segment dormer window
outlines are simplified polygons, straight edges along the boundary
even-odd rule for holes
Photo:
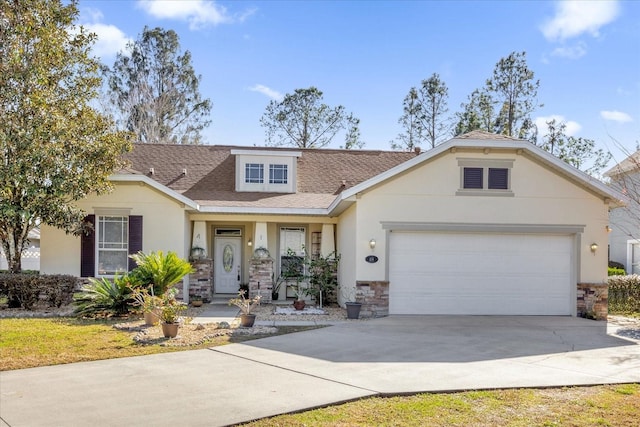
[[[245,166],[245,183],[256,184],[262,184],[264,181],[264,165],[259,163],[247,163]]]
[[[259,192],[292,193],[296,193],[296,180],[297,158],[303,154],[300,152],[281,150],[249,150],[233,149],[231,154],[236,156],[236,191],[243,192]]]
[[[288,180],[288,168],[286,164],[269,164],[269,184],[287,184]]]

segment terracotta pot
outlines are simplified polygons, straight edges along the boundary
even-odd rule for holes
[[[179,324],[177,323],[172,323],[170,324],[166,323],[162,323],[162,329],[164,337],[169,338],[173,338],[177,337]]]
[[[240,317],[240,323],[242,327],[252,327],[254,324],[256,318],[256,314],[242,314]]]
[[[159,319],[158,309],[155,309],[150,312],[144,312],[144,317],[145,325],[148,326],[152,326],[158,323]]]
[[[193,307],[201,307],[203,305],[203,301],[201,300],[194,300],[190,302]]]
[[[293,305],[296,310],[303,310],[306,305],[306,302],[303,300],[295,300],[293,303]]]

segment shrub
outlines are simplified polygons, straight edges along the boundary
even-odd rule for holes
[[[622,276],[626,274],[625,270],[623,269],[613,267],[609,267],[608,270],[608,276]]]
[[[74,302],[77,307],[75,313],[84,316],[94,316],[98,314],[112,314],[119,315],[128,314],[130,307],[134,304],[133,295],[133,285],[129,277],[127,275],[119,277],[117,276],[110,280],[106,278],[89,278],[89,284],[84,286],[81,293],[75,297]]]
[[[614,313],[623,313],[640,312],[640,275],[627,275],[625,276],[613,276],[609,277],[608,282],[609,287],[608,294],[609,312]]]
[[[161,250],[147,255],[142,252],[129,256],[137,263],[137,267],[131,272],[131,280],[138,285],[145,286],[153,285],[153,290],[155,295],[163,295],[169,287],[180,281],[184,276],[193,272],[193,268],[189,262],[178,257],[176,253],[170,251],[165,255]]]
[[[68,275],[14,274],[0,274],[0,295],[6,295],[10,307],[21,307],[27,310],[33,309],[35,305],[42,304],[48,307],[59,307],[72,301],[73,293],[77,285],[78,281],[76,277]]]
[[[608,263],[608,267],[613,268],[621,269],[624,270],[624,268],[625,268],[623,264],[615,261],[609,261]]]

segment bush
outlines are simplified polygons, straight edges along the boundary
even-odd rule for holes
[[[72,301],[73,293],[77,285],[78,280],[75,276],[66,275],[14,274],[0,274],[0,295],[5,295],[9,301],[9,306],[14,308],[21,307],[26,310],[32,310],[36,304],[43,304],[49,307],[59,307]]]
[[[609,261],[608,263],[608,267],[613,268],[621,269],[624,270],[624,268],[625,268],[623,264],[615,261]]]
[[[629,313],[636,312],[640,313],[640,275],[627,275],[625,276],[613,276],[609,277],[608,282],[609,287],[608,292],[609,313]]]
[[[153,290],[155,295],[162,295],[173,285],[177,283],[186,275],[194,272],[193,268],[189,262],[178,257],[176,253],[170,251],[165,255],[162,251],[158,251],[145,254],[142,252],[129,256],[135,261],[137,266],[130,274],[131,280],[140,286],[146,286],[153,285]]]
[[[608,267],[608,276],[622,276],[626,274],[625,270],[623,269],[611,267]]]
[[[84,316],[94,316],[99,314],[114,315],[122,315],[127,314],[134,303],[133,292],[133,285],[129,277],[127,275],[119,277],[116,277],[112,280],[105,278],[98,279],[94,278],[89,278],[89,284],[83,286],[82,292],[75,297],[74,302],[77,307],[75,313]]]

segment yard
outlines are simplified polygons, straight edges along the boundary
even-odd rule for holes
[[[640,400],[640,384],[586,387],[476,391],[442,394],[425,394],[384,398],[372,398],[305,412],[256,421],[251,426],[293,426],[306,425],[323,426],[414,425],[453,426],[494,425],[517,426],[541,425],[548,426],[636,426]],[[140,322],[137,318],[112,320],[84,320],[69,317],[57,318],[0,318],[0,371],[65,363],[142,355],[216,346],[258,338],[265,335],[236,335],[222,334],[194,345],[176,346],[167,345],[167,340],[161,339],[145,344],[135,341],[131,330],[122,326],[129,323],[135,329]],[[278,329],[277,334],[296,332],[305,329],[300,327],[286,327]]]

